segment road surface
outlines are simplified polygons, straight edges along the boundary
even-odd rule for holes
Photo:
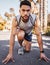
[[[14,55],[15,63],[10,62],[7,64],[5,65],[50,65],[50,62],[48,62],[48,63],[43,60],[39,60],[40,53],[39,50],[36,37],[34,34],[32,37],[32,39],[31,52],[30,53],[26,53],[23,55],[18,55],[17,50],[19,47],[19,45],[16,37],[15,42],[14,51]],[[0,65],[4,65],[2,62],[2,61],[6,56],[8,53],[9,46],[10,32],[9,31],[5,32],[7,31],[0,31]],[[50,58],[50,37],[44,36],[42,36],[44,49],[45,53],[47,56],[48,57]]]

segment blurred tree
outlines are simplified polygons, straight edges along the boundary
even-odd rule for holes
[[[41,0],[38,0],[35,2],[40,3]]]
[[[10,12],[14,12],[14,8],[10,8]]]
[[[10,8],[10,17],[15,16],[15,12],[14,8]]]
[[[4,19],[3,18],[0,14],[0,30],[4,30],[5,28],[6,20]]]
[[[8,12],[4,12],[6,13],[4,14],[7,19],[9,20],[10,18],[10,14]]]
[[[50,14],[48,14],[47,19],[47,23],[49,27],[50,25]]]
[[[14,10],[15,12],[14,8],[10,8],[9,11],[11,12],[7,13],[9,12],[5,12],[5,14],[4,14],[6,18],[7,22],[6,25],[6,29],[11,30],[11,27],[13,18],[15,15]]]

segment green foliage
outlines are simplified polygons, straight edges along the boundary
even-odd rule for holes
[[[45,34],[46,36],[50,36],[50,27],[49,25]]]
[[[47,31],[49,32],[46,32],[45,36],[46,34],[46,36],[50,36],[50,31]]]
[[[48,22],[47,25],[50,26],[50,22]]]

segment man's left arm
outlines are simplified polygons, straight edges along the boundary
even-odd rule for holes
[[[43,45],[42,37],[41,34],[39,24],[39,19],[37,17],[35,24],[35,34],[36,34],[39,47],[40,51],[40,58],[43,59],[48,62],[50,59],[47,58],[44,52]]]

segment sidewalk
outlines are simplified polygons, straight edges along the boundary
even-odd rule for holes
[[[40,60],[39,61],[39,57],[40,55],[39,50],[37,42],[36,37],[37,36],[33,35],[32,40],[31,52],[30,53],[26,53],[23,55],[19,55],[17,54],[17,50],[19,47],[19,45],[17,41],[17,37],[15,41],[14,54],[15,63],[10,62],[7,64],[6,65],[50,65],[50,61],[49,63],[44,62],[46,61]],[[9,36],[10,32],[8,32],[4,31],[6,32],[2,31],[4,32],[0,31],[0,65],[5,65],[3,64],[2,63],[2,61],[6,56],[8,52],[9,46],[9,40],[10,34]],[[48,37],[42,36],[43,40],[43,42],[45,53],[47,56],[48,57],[50,58],[50,37]]]

